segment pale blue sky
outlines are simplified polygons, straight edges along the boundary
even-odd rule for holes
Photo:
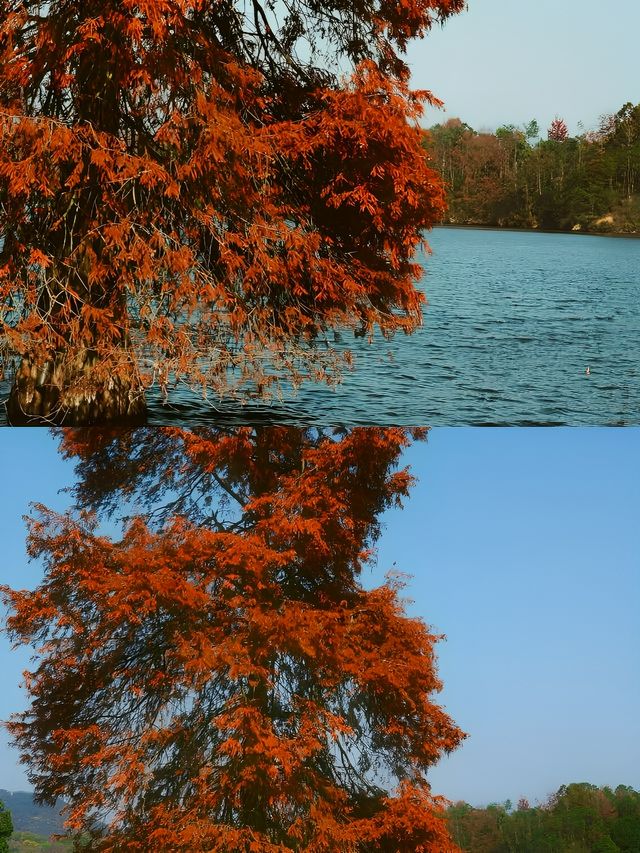
[[[25,549],[25,526],[22,518],[29,510],[29,502],[41,502],[55,510],[63,510],[69,501],[67,496],[58,494],[59,490],[73,483],[73,470],[71,465],[64,462],[57,453],[57,444],[47,429],[0,428],[0,458],[2,462],[2,477],[0,484],[0,583],[19,588],[33,588],[42,575],[38,565],[27,561]],[[22,672],[28,665],[29,657],[26,649],[12,650],[6,635],[0,633],[0,671],[2,675],[2,688],[0,692],[0,720],[6,720],[11,713],[24,707],[24,696],[19,686]],[[7,748],[7,733],[2,729],[0,733],[0,788],[11,790],[27,790],[28,786],[22,769],[17,764],[17,754]]]
[[[414,446],[405,456],[420,479],[403,511],[390,512],[380,545],[378,567],[370,579],[377,581],[392,564],[413,575],[407,594],[416,602],[411,609],[449,639],[439,645],[440,671],[445,687],[441,697],[451,715],[470,736],[460,749],[431,772],[433,790],[477,805],[527,796],[532,803],[572,781],[640,787],[640,621],[637,609],[640,598],[640,429],[432,429],[428,443]]]
[[[420,480],[403,510],[386,514],[377,567],[365,572],[364,583],[376,584],[395,561],[397,569],[413,574],[406,594],[415,601],[410,610],[449,638],[437,647],[445,689],[440,698],[456,721],[471,735],[461,748],[431,773],[435,792],[477,804],[527,796],[533,803],[570,781],[640,786],[640,622],[637,615],[640,596],[640,429],[572,429],[435,429],[427,442],[410,448],[405,457]],[[71,467],[57,456],[55,442],[47,431],[6,429],[0,433],[4,474],[0,487],[0,581],[23,587],[37,582],[38,566],[27,567],[21,518],[31,499],[62,509],[66,500],[57,491],[72,481]],[[0,638],[0,718],[23,705],[18,685],[27,655],[10,650],[5,637]],[[27,783],[3,734],[0,740],[0,788],[25,789]]]
[[[626,101],[640,103],[640,62],[638,58],[637,35],[640,30],[640,3],[636,0],[619,0],[614,4],[583,0],[468,0],[468,10],[449,20],[444,27],[434,29],[425,40],[413,42],[408,52],[414,88],[428,88],[446,104],[447,114],[429,110],[423,122],[426,127],[452,116],[458,116],[477,130],[512,123],[518,125],[535,117],[545,131],[556,114],[565,118],[572,134],[580,132],[576,124],[581,120],[587,129],[596,128],[600,114],[616,112]]]

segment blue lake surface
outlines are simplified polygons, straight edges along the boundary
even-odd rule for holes
[[[377,425],[608,425],[640,424],[640,240],[584,235],[438,227],[428,238],[434,254],[424,260],[426,274],[421,284],[428,298],[423,327],[410,336],[400,335],[388,342],[379,336],[371,344],[346,332],[338,346],[351,350],[356,364],[337,388],[311,383],[273,403],[217,401],[212,405],[189,391],[175,390],[167,407],[157,395],[150,394],[150,424],[260,423]]]

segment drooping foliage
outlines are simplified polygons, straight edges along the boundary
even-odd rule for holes
[[[22,356],[12,413],[74,423],[100,422],[141,409],[141,390],[155,379],[162,386],[181,378],[223,394],[234,381],[251,380],[266,389],[273,364],[295,379],[305,369],[330,372],[333,362],[311,346],[332,325],[411,331],[420,320],[421,296],[414,284],[419,271],[412,258],[425,230],[441,215],[443,200],[440,180],[425,162],[415,121],[430,93],[409,91],[407,68],[400,56],[408,40],[462,9],[464,0],[287,2],[283,4],[200,0],[11,0],[0,3],[0,345],[7,357]]]
[[[425,431],[369,428],[345,432],[288,429],[160,429],[66,431],[62,450],[77,460],[79,508],[61,517],[41,507],[30,521],[29,552],[45,562],[44,580],[35,591],[3,590],[12,610],[7,627],[17,641],[40,644],[39,663],[27,680],[32,706],[10,724],[39,797],[48,802],[60,796],[69,804],[72,829],[97,832],[96,849],[212,851],[451,851],[440,798],[431,794],[425,773],[443,754],[455,748],[464,736],[432,698],[441,685],[435,670],[434,637],[422,621],[405,616],[397,577],[370,591],[363,587],[358,574],[372,556],[383,508],[401,502],[413,481],[407,469],[397,470],[402,448]],[[108,536],[98,524],[121,517]]]

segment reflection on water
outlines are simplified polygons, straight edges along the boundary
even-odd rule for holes
[[[308,412],[294,401],[290,403],[276,402],[272,403],[257,401],[244,404],[234,401],[204,402],[200,396],[183,391],[177,391],[179,402],[163,404],[161,400],[153,395],[149,398],[150,408],[149,423],[157,425],[181,424],[216,425],[236,426],[241,425],[295,424],[302,425],[312,421],[317,423],[318,419],[310,419]]]
[[[336,389],[312,383],[274,403],[218,401],[213,406],[187,390],[177,390],[166,407],[159,394],[150,394],[150,424],[260,423],[317,424],[502,424],[640,424],[640,240],[577,235],[439,228],[429,238],[435,254],[427,260],[424,287],[429,299],[422,328],[411,336],[398,336],[390,342],[378,338],[371,346],[363,339],[342,334],[335,346],[353,351],[356,367]]]

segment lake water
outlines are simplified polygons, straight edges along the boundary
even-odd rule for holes
[[[315,424],[484,425],[603,425],[640,423],[640,240],[582,235],[453,228],[438,228],[428,236],[434,254],[425,261],[426,274],[421,285],[430,301],[424,312],[424,326],[411,336],[400,335],[388,342],[379,337],[371,344],[346,332],[340,345],[353,351],[356,366],[336,389],[309,383],[280,402],[216,402],[214,407],[187,391],[176,391],[168,407],[155,395],[150,395],[150,424],[263,423]]]

